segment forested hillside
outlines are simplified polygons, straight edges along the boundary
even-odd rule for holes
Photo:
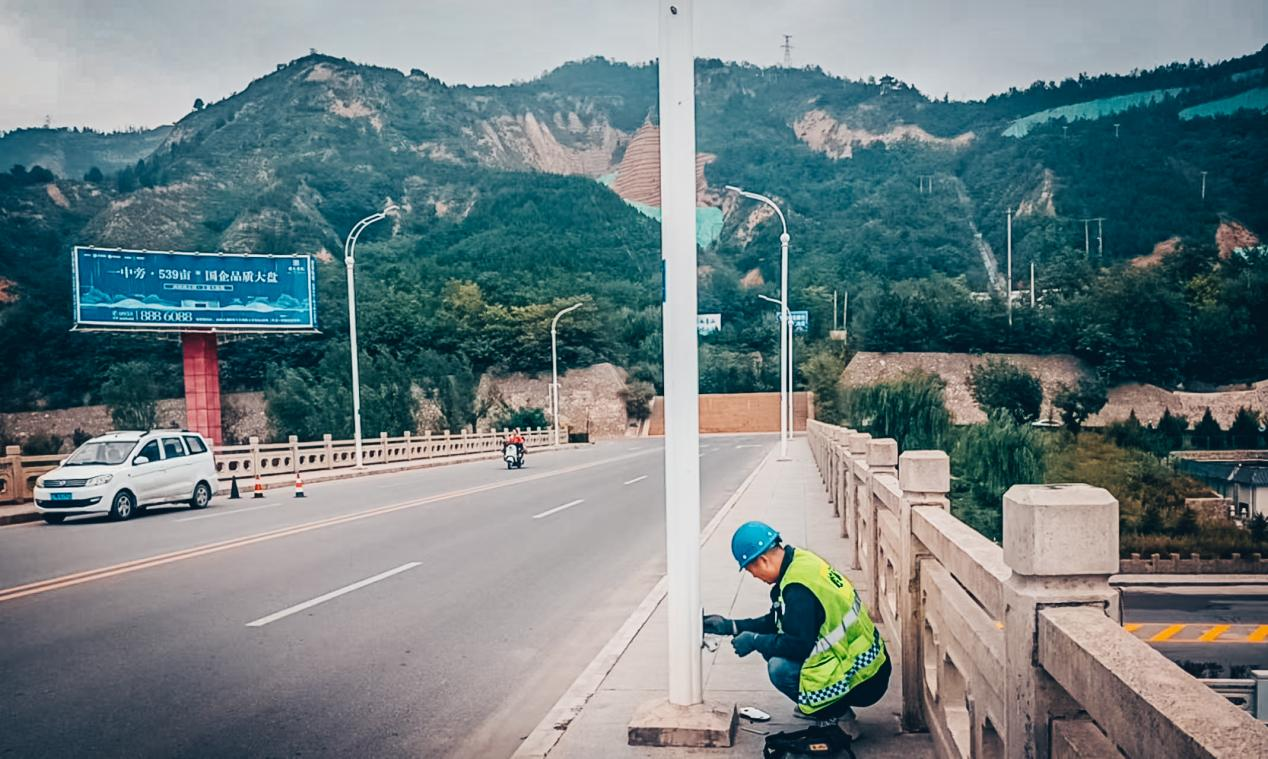
[[[1193,62],[1125,75],[1086,76],[1010,91],[980,102],[936,100],[897,80],[849,81],[813,69],[761,68],[712,60],[698,60],[698,142],[704,177],[699,203],[723,211],[722,235],[700,255],[700,311],[723,314],[723,331],[702,340],[702,390],[773,389],[777,370],[774,312],[755,295],[775,293],[779,226],[757,206],[724,193],[722,185],[737,184],[776,197],[787,211],[792,242],[792,307],[811,310],[811,332],[798,342],[801,357],[840,348],[829,340],[833,291],[850,292],[850,349],[1076,352],[1112,378],[1195,386],[1268,377],[1268,262],[1255,235],[1268,232],[1268,121],[1261,97],[1268,49],[1214,66]],[[0,353],[41,356],[37,369],[0,375],[0,410],[93,401],[105,366],[143,355],[177,392],[180,375],[176,342],[155,337],[70,333],[69,250],[76,243],[155,249],[314,253],[318,256],[321,335],[306,338],[260,337],[229,342],[221,349],[226,389],[259,388],[271,365],[322,372],[323,360],[347,341],[342,238],[357,220],[392,200],[404,208],[398,218],[372,227],[358,244],[360,329],[367,353],[424,385],[463,382],[487,369],[539,370],[549,365],[548,319],[561,304],[589,304],[560,324],[561,358],[566,365],[611,360],[654,382],[658,375],[660,275],[658,225],[609,189],[633,133],[656,118],[656,69],[595,59],[568,64],[530,83],[504,87],[448,86],[420,71],[399,72],[314,54],[281,66],[235,95],[187,114],[135,163],[86,176],[81,167],[111,165],[73,130],[22,130],[0,138],[0,160],[24,165],[0,176]],[[1002,294],[1007,210],[1014,209],[1014,288],[1028,288],[1035,263],[1037,308],[1020,299],[1009,328]],[[74,145],[74,162],[55,162]]]

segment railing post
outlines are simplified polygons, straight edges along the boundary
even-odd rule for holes
[[[882,604],[879,556],[878,512],[873,491],[877,476],[884,474],[897,476],[898,449],[896,440],[888,438],[869,440],[867,450],[868,478],[861,505],[862,512],[866,520],[866,526],[860,533],[860,543],[866,545],[866,554],[863,560],[863,571],[871,594],[870,599],[877,609]]]
[[[1103,609],[1113,620],[1120,620],[1117,597],[1107,579],[1119,569],[1119,521],[1117,500],[1106,490],[1081,484],[1065,485],[1015,485],[1005,494],[1003,510],[1004,560],[1013,571],[1004,588],[1006,756],[1022,759],[1047,759],[1050,755],[1050,726],[1053,719],[1075,719],[1082,710],[1043,669],[1038,660],[1038,612],[1048,606],[1090,605]]]
[[[14,501],[21,502],[29,499],[20,446],[16,445],[8,445],[5,449],[5,454],[8,464],[8,468],[12,478],[9,489]]]
[[[249,440],[252,469],[251,475],[253,478],[262,476],[260,472],[260,438],[257,436],[250,436]]]
[[[899,649],[901,658],[903,703],[901,721],[904,730],[911,733],[926,729],[923,712],[924,658],[921,646],[924,618],[919,572],[920,560],[929,554],[912,533],[912,508],[918,506],[935,506],[949,511],[950,468],[948,455],[943,451],[905,451],[899,458],[899,482],[902,493],[899,516],[901,541],[899,575],[896,579],[898,588],[898,611],[901,633]]]
[[[1261,670],[1257,669],[1252,671],[1252,676],[1255,682],[1255,709],[1252,716],[1261,721],[1268,721],[1268,670]]]
[[[290,458],[292,470],[292,473],[298,473],[299,469],[298,448],[298,439],[297,435],[289,435],[288,440],[290,451]]]
[[[381,459],[380,463],[388,464],[388,433],[380,431],[380,443]]]
[[[405,457],[408,462],[414,458],[412,448],[412,432],[407,430],[403,432],[405,451]]]
[[[325,454],[325,460],[328,468],[331,469],[335,468],[335,463],[333,455],[333,448],[332,433],[325,433],[323,436],[323,442]]]
[[[846,468],[846,509],[843,517],[842,536],[849,539],[853,564],[851,568],[857,570],[861,568],[859,557],[860,548],[858,519],[863,482],[862,478],[857,476],[859,466],[865,467],[868,444],[871,438],[870,433],[856,433],[848,436],[849,458]]]

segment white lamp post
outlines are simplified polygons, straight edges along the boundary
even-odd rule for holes
[[[787,377],[791,382],[792,370],[792,349],[791,318],[790,311],[786,304],[778,300],[759,293],[758,297],[780,307],[780,325],[781,339],[786,338],[787,352],[787,363],[780,368],[787,368]],[[787,451],[787,444],[791,428],[791,415],[785,403],[785,399],[791,397],[791,387],[788,388],[789,392],[786,396],[781,385],[781,453],[778,460],[788,460]]]
[[[790,356],[791,324],[786,315],[786,305],[784,309],[783,328],[780,335],[780,355],[781,377],[780,381],[781,425],[781,459],[786,460],[788,440],[792,423],[791,394],[791,361]],[[757,193],[749,192],[735,186],[727,185],[726,189],[751,199],[764,203],[775,211],[781,223],[782,231],[780,236],[781,248],[781,289],[780,304],[786,304],[788,297],[788,255],[789,237],[785,217],[778,205],[768,197]]]
[[[559,388],[557,362],[557,323],[561,316],[581,307],[581,302],[557,312],[552,321],[551,329],[552,374],[551,395],[553,438],[553,445],[557,447],[559,443]]]
[[[351,361],[354,427],[355,461],[358,468],[363,467],[363,459],[359,385],[359,374],[354,274],[354,255],[355,245],[360,233],[368,226],[399,210],[398,206],[389,202],[383,211],[371,215],[358,222],[353,228],[345,242],[345,260],[347,275]]]

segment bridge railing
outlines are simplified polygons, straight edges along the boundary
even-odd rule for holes
[[[949,513],[950,465],[942,451],[899,451],[895,442],[812,420],[808,426],[809,441],[845,539],[852,544],[860,587],[901,666],[904,730],[930,732],[941,757],[1268,757],[1268,728],[1122,629],[1118,594],[1107,582],[1118,566],[1118,504],[1107,491],[1085,485],[1015,485],[1004,497],[1004,544],[999,547]]]
[[[217,446],[213,453],[218,475],[223,479],[299,473],[352,467],[356,465],[354,440],[334,440],[328,433],[319,441],[300,441],[294,436],[282,443],[261,443],[257,437],[243,445]],[[499,451],[508,433],[504,430],[478,433],[406,434],[391,438],[384,432],[377,438],[362,438],[363,460],[366,465],[420,461]],[[19,502],[32,499],[36,480],[41,475],[56,468],[65,455],[22,456],[18,446],[8,446],[0,460],[0,503]],[[550,446],[553,432],[546,428],[533,428],[522,432],[529,449]]]

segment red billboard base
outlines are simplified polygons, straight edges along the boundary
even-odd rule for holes
[[[221,406],[217,338],[216,334],[184,332],[181,336],[183,355],[185,398],[188,429],[199,433],[218,446],[222,443]]]

